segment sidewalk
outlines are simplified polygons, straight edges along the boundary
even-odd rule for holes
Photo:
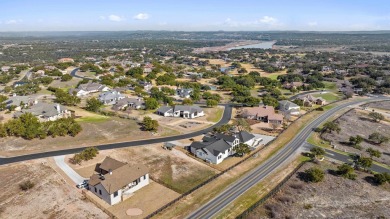
[[[86,178],[81,177],[81,176],[65,163],[64,159],[65,157],[63,154],[62,156],[58,156],[54,157],[55,162],[58,167],[67,174],[67,175],[74,183],[79,184],[83,182]]]

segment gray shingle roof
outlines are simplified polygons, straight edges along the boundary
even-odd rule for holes
[[[240,140],[241,143],[246,142],[256,137],[254,135],[250,133],[245,131],[240,131],[242,132],[239,132],[238,136]]]

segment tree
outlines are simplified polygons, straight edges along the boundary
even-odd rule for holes
[[[377,157],[377,158],[381,157],[381,153],[382,154],[379,150],[376,150],[370,147],[371,148],[366,149],[366,153],[367,151],[372,159],[372,157]]]
[[[371,167],[373,162],[372,158],[366,157],[359,157],[357,161],[356,162],[356,163],[358,166],[364,168],[362,169],[366,169]]]
[[[381,113],[375,112],[370,112],[368,116],[372,118],[375,122],[379,122],[384,119],[384,117]]]
[[[374,175],[374,178],[375,182],[379,184],[380,185],[381,185],[387,182],[390,183],[390,174],[385,172],[383,173],[378,173]]]
[[[228,124],[224,124],[218,127],[213,128],[213,131],[219,133],[226,133],[230,131],[232,127],[232,125]]]
[[[25,181],[19,184],[19,188],[24,191],[26,191],[34,187],[35,185],[32,181],[28,180],[26,181]]]
[[[74,106],[80,103],[81,101],[81,99],[75,95],[71,94],[60,89],[55,89],[57,88],[52,89],[50,86],[48,89],[56,91],[55,92],[56,102],[67,106]]]
[[[183,98],[182,104],[185,105],[193,105],[193,101],[191,99],[187,98],[185,98],[184,100]]]
[[[237,127],[239,131],[241,131],[245,130],[250,132],[253,129],[250,126],[250,125],[245,119],[241,118],[234,120],[234,125]]]
[[[389,138],[377,132],[373,132],[375,133],[370,134],[368,139],[374,142],[375,143],[381,145],[379,144],[385,143],[389,141]]]
[[[72,78],[72,76],[68,74],[65,74],[61,76],[61,81],[70,81]]]
[[[276,108],[279,104],[278,100],[275,98],[269,95],[268,95],[264,97],[263,98],[262,100],[264,105],[272,106]]]
[[[304,172],[305,174],[304,179],[309,182],[313,182],[315,183],[320,182],[324,179],[325,175],[324,171],[318,168],[314,167],[308,169]]]
[[[157,120],[153,120],[151,117],[147,116],[146,115],[143,119],[143,126],[146,131],[157,131],[159,125]]]
[[[153,110],[158,108],[159,106],[159,105],[158,101],[154,98],[147,98],[145,101],[145,108],[148,110]]]
[[[359,135],[355,136],[357,137],[351,136],[350,135],[349,142],[349,143],[355,147],[358,147],[359,146],[362,141],[363,143],[364,138]]]
[[[326,153],[324,149],[319,147],[314,147],[310,149],[310,152],[316,157],[325,155],[325,153]]]
[[[243,143],[241,143],[237,146],[236,147],[235,149],[234,149],[236,153],[237,154],[242,157],[243,155],[248,154],[251,152],[251,151],[248,145]]]
[[[208,99],[206,102],[206,105],[209,107],[214,107],[218,105],[218,101],[212,99]]]
[[[103,104],[103,103],[96,98],[94,97],[87,99],[87,101],[86,110],[94,112],[97,112]]]
[[[331,132],[336,131],[338,134],[341,130],[341,129],[337,123],[333,121],[330,121],[326,122],[323,126],[322,131],[325,132],[333,133]]]
[[[337,174],[343,176],[345,178],[355,180],[357,175],[354,172],[354,168],[351,166],[347,164],[343,164],[337,167]]]
[[[35,138],[38,137],[39,131],[41,125],[37,117],[36,117],[30,113],[23,113],[19,118],[24,127],[24,132],[21,136],[25,138],[30,140]]]

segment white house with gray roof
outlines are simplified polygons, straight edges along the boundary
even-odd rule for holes
[[[136,191],[149,184],[149,171],[147,167],[141,164],[132,165],[115,160],[109,157],[105,157],[107,158],[99,165],[98,170],[99,174],[93,174],[88,182],[89,190],[97,196],[109,204],[114,205],[120,202],[133,195]]]
[[[125,98],[118,101],[117,102],[113,107],[113,109],[118,110],[122,110],[126,108],[139,109],[145,109],[145,102],[143,98]]]
[[[113,91],[108,91],[103,93],[99,95],[99,99],[103,104],[107,105],[111,105],[115,104],[120,100],[125,98],[126,97],[119,92],[115,90],[111,90]]]
[[[300,115],[300,106],[290,101],[286,100],[281,100],[283,101],[279,101],[279,108],[278,106],[279,111],[285,113],[285,114],[296,115]]]
[[[202,142],[193,142],[189,147],[190,152],[196,156],[206,161],[214,164],[218,164],[228,157],[235,154],[235,148],[241,143],[243,143],[253,147],[257,145],[262,139],[258,139],[252,134],[245,131],[242,131],[238,133],[231,135],[219,134],[219,133],[212,136],[205,136],[202,140]]]
[[[78,97],[87,95],[91,93],[101,92],[105,92],[110,90],[108,87],[99,83],[94,83],[90,81],[88,83],[84,84],[80,84],[77,89],[70,89],[69,92],[71,94],[76,93],[76,97],[77,95]]]
[[[30,106],[34,106],[33,105],[38,103],[38,101],[34,98],[30,96],[19,96],[15,95],[11,97],[9,97],[6,101],[2,102],[5,103],[7,109],[12,108],[10,107],[15,106],[15,111],[19,111],[23,108]]]
[[[67,118],[72,116],[72,113],[68,109],[63,106],[59,104],[49,103],[36,103],[38,104],[32,106],[28,109],[23,109],[20,111],[15,113],[13,117],[18,117],[25,113],[30,113],[37,117],[40,121],[54,121],[61,118]]]
[[[161,107],[157,110],[157,114],[161,115],[165,117],[176,117],[189,118],[191,119],[203,116],[205,115],[203,109],[198,106],[197,106],[177,105],[172,107],[166,106]]]
[[[183,98],[190,98],[191,94],[193,93],[193,89],[191,88],[179,88],[176,90],[177,94],[178,95]]]

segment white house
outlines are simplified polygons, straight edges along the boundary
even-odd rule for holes
[[[109,204],[114,205],[128,198],[135,192],[141,188],[149,184],[149,179],[148,168],[141,164],[132,165],[115,160],[109,157],[107,157],[102,163],[99,167],[100,174],[95,174],[91,176],[88,183],[90,191],[103,200]]]
[[[196,118],[205,115],[203,109],[198,106],[191,106],[181,105],[177,105],[173,107],[171,107],[165,106],[161,107],[157,110],[157,114],[161,115],[165,117],[174,117],[191,118]]]
[[[190,98],[191,94],[193,93],[193,89],[191,88],[185,89],[187,88],[181,88],[183,89],[178,88],[177,90],[176,88],[177,95],[178,95],[183,98]]]
[[[115,104],[120,100],[125,98],[126,97],[119,92],[114,90],[112,91],[108,91],[103,93],[99,95],[99,99],[103,104],[107,105],[111,105]]]
[[[13,117],[18,117],[25,113],[30,113],[37,117],[40,121],[54,121],[61,118],[68,118],[72,116],[72,112],[63,106],[59,104],[47,103],[38,103],[34,105],[33,105],[28,109],[21,109],[21,111],[15,113]]]
[[[244,143],[248,145],[253,147],[257,145],[262,139],[258,139],[252,134],[245,131],[242,131],[237,134],[231,135],[217,134],[211,137],[205,136],[202,142],[193,142],[189,147],[190,152],[196,156],[206,161],[214,164],[218,164],[228,157],[236,153],[235,149],[240,143]]]
[[[300,106],[290,101],[286,100],[281,100],[283,101],[279,101],[279,111],[283,112],[287,114],[294,115],[299,115],[300,113]]]
[[[84,84],[80,84],[77,89],[70,89],[69,92],[70,94],[76,93],[76,97],[77,95],[78,97],[87,95],[91,93],[100,92],[106,92],[110,90],[107,86],[97,83],[87,82],[89,83]]]

